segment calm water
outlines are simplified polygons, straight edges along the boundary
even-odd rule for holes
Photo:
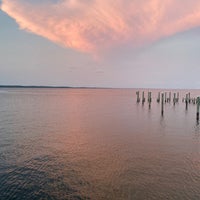
[[[54,200],[68,199],[73,200],[124,200],[165,199],[169,200],[200,199],[200,127],[195,119],[196,105],[190,105],[187,112],[184,105],[181,100],[176,106],[166,103],[164,118],[160,113],[160,104],[156,103],[157,90],[153,91],[154,99],[150,110],[147,105],[136,104],[135,90],[131,89],[7,89],[0,89],[0,200],[25,200],[29,199]],[[197,96],[199,91],[191,91],[192,96]],[[181,98],[187,91],[181,91]]]

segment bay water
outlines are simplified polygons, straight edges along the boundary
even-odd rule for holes
[[[161,115],[161,105],[155,101],[159,90],[143,90],[147,99],[147,92],[152,91],[152,102],[151,107],[147,104],[136,103],[136,89],[96,89],[22,88],[1,88],[0,93],[0,200],[25,200],[29,199],[42,200],[91,200],[149,200],[200,199],[200,126],[196,118],[196,105],[190,103],[186,111],[182,98],[187,92],[191,92],[192,97],[200,96],[200,90],[163,90],[169,92],[180,92],[180,100],[174,107],[173,103],[165,103],[164,108],[164,116]]]

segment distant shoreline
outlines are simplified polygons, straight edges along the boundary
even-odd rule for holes
[[[119,89],[117,88],[101,87],[78,87],[62,86],[38,86],[32,85],[34,86],[28,85],[27,86],[21,85],[0,85],[0,88],[40,88],[49,89],[47,88],[51,89],[49,88],[56,89],[56,88],[60,89],[58,88],[63,89],[71,89],[69,88],[73,89],[77,89],[75,88],[80,89]]]
[[[0,85],[0,88],[71,88],[69,87],[55,86],[30,86],[16,85]]]
[[[44,88],[45,89],[128,89],[145,90],[155,90],[153,89],[158,90],[200,90],[196,88],[195,89],[193,88],[150,88],[152,87],[148,88],[127,88],[123,87],[125,88],[109,87],[96,87],[82,86],[84,87],[78,86],[45,86],[29,85],[0,85],[0,89],[3,88],[33,88],[38,89],[36,88],[40,89]]]

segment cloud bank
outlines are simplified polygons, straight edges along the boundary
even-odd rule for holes
[[[200,24],[200,0],[113,0],[46,0],[39,2],[40,1],[24,0],[2,0],[1,9],[14,19],[19,24],[20,28],[33,33],[39,35],[63,46],[85,52],[94,53],[109,50],[118,46],[128,44],[134,47],[144,45],[164,37],[170,36],[178,32],[184,31],[199,26]]]

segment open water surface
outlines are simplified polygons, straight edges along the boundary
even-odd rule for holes
[[[181,99],[188,91],[180,91],[180,101],[175,105],[166,103],[163,118],[160,109],[161,105],[156,102],[157,90],[153,90],[153,101],[150,109],[147,103],[143,105],[136,103],[136,90],[132,89],[19,89],[0,89],[0,200],[25,200],[29,199],[42,200],[142,200],[160,200],[164,199],[171,200],[200,199],[200,126],[196,119],[196,105],[190,104],[187,111]],[[200,96],[200,91],[190,90],[192,97]]]

